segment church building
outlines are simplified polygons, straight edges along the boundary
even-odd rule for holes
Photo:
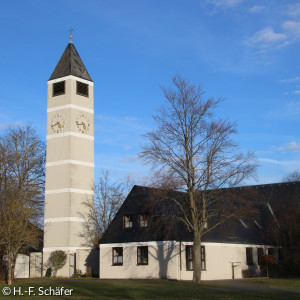
[[[193,234],[178,222],[170,224],[158,222],[162,215],[160,206],[153,206],[153,199],[157,199],[157,190],[149,187],[134,186],[108,228],[100,242],[100,251],[93,250],[89,234],[94,229],[94,224],[89,217],[89,204],[94,204],[94,105],[93,82],[73,43],[71,34],[70,40],[58,63],[48,81],[46,173],[44,227],[44,247],[42,253],[30,253],[30,277],[44,276],[50,254],[54,251],[61,250],[67,254],[67,261],[63,268],[58,270],[57,276],[72,277],[77,270],[86,273],[90,270],[93,275],[99,275],[101,279],[164,278],[179,280],[191,280],[193,271]],[[270,236],[268,230],[269,226],[281,227],[276,216],[289,201],[300,198],[300,182],[276,184],[237,188],[232,190],[233,194],[242,192],[248,200],[256,204],[257,216],[246,219],[237,218],[204,236],[201,248],[202,279],[228,279],[262,275],[262,256],[270,256],[273,262],[281,263],[283,258],[281,250]],[[169,191],[179,201],[183,201],[186,197],[185,193]]]

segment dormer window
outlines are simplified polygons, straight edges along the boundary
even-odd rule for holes
[[[65,94],[65,81],[59,81],[61,82],[54,83],[52,89],[52,95],[53,97],[58,96],[64,94]]]
[[[148,223],[147,218],[145,214],[139,214],[139,227],[142,228],[146,228],[148,227]]]
[[[77,94],[82,96],[89,97],[88,89],[88,85],[84,83],[77,81],[77,87],[76,92]]]
[[[128,229],[133,227],[133,221],[132,221],[133,219],[131,214],[127,214],[129,215],[124,215],[123,220],[123,227],[126,229]]]

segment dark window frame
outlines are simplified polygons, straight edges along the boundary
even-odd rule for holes
[[[285,260],[285,256],[284,249],[282,248],[278,248],[278,262],[279,264],[283,264]]]
[[[53,83],[52,88],[52,97],[54,97],[65,94],[65,81],[61,81]]]
[[[137,265],[147,265],[149,264],[148,251],[148,246],[137,246]],[[146,260],[146,262],[140,262],[139,257],[139,251],[140,249],[140,253],[141,261],[143,261],[143,257],[145,256]]]
[[[85,83],[78,81],[76,81],[76,94],[82,96],[89,98],[89,85]]]
[[[275,252],[273,247],[269,248],[268,247],[267,252],[269,256],[274,256]]]
[[[246,247],[246,264],[249,265],[253,265],[253,248],[251,247]]]
[[[191,271],[195,270],[193,268],[193,245],[187,245],[185,246],[186,256],[186,269],[187,271]],[[205,246],[201,246],[200,254],[201,256],[201,270],[206,270],[206,259]],[[192,262],[192,268],[189,267],[190,264],[188,263]]]
[[[257,247],[257,255],[258,265],[261,265],[262,263],[262,258],[264,255],[264,249],[261,247]]]
[[[133,228],[133,215],[131,214],[125,214],[123,217],[123,228],[125,229],[129,229]],[[126,217],[129,217],[130,220],[128,221],[125,220]],[[131,226],[126,226],[127,223],[131,223]]]
[[[148,223],[147,216],[146,214],[139,214],[138,216],[138,220],[139,228],[146,228],[148,227]],[[143,216],[143,220],[141,219]],[[143,221],[143,226],[142,224]]]
[[[123,251],[123,247],[112,247],[112,265],[115,266],[122,266],[123,264]],[[115,262],[114,259],[116,257],[118,257],[116,258],[122,257],[122,262]],[[115,256],[114,253],[114,252],[116,249],[118,254],[119,254],[118,251],[122,250],[121,251],[121,253],[122,255],[120,255]]]

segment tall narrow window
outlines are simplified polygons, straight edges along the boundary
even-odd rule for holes
[[[137,264],[140,265],[148,265],[148,246],[139,246],[141,247],[137,247]]]
[[[112,249],[112,264],[115,265],[123,265],[123,248],[121,247],[115,247],[113,248]]]
[[[205,247],[203,246],[201,246],[201,269],[204,270],[206,269],[206,265],[205,254]]]
[[[193,247],[191,246],[186,246],[186,269],[189,270],[193,270]]]
[[[88,91],[88,85],[84,83],[77,81],[77,91],[76,91],[78,95],[81,95],[87,97],[89,96]]]
[[[52,89],[52,96],[54,97],[60,95],[65,94],[65,81],[59,81],[61,82],[54,83]]]
[[[186,268],[188,271],[192,271],[193,269],[193,246],[187,245],[186,248]],[[206,269],[205,252],[205,246],[201,246],[201,269],[204,270]]]
[[[263,248],[257,248],[257,253],[258,265],[261,265],[262,263],[262,258],[264,254],[264,252]]]
[[[247,265],[253,265],[253,249],[250,247],[246,247],[246,259]]]
[[[268,255],[272,255],[273,257],[274,253],[274,248],[268,248]]]
[[[283,248],[278,248],[278,261],[280,264],[284,263],[284,253]]]
[[[129,215],[124,215],[123,220],[123,227],[126,229],[132,228],[133,227],[132,216],[131,214],[127,214]]]
[[[139,214],[139,227],[142,228],[146,228],[148,225],[147,219],[145,214]]]

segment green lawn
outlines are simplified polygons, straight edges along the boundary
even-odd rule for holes
[[[291,289],[296,289],[300,290],[300,279],[279,279],[269,278],[261,279],[257,279],[253,278],[255,279],[250,279],[244,282],[253,283],[255,284],[267,286],[271,288]]]
[[[247,299],[300,299],[300,294],[293,293],[279,292],[274,293],[266,292],[229,291],[224,284],[204,283],[196,285],[191,282],[184,282],[161,280],[101,280],[88,279],[84,280],[80,279],[54,279],[46,280],[22,280],[15,282],[11,288],[17,288],[21,287],[25,296],[4,296],[1,291],[6,285],[0,283],[0,298],[12,297],[16,299],[68,299],[72,298],[81,299]],[[62,287],[74,290],[72,296],[66,296],[62,297],[54,296],[36,296],[39,292],[38,287],[51,288]],[[35,296],[28,297],[25,292],[30,287],[34,287]],[[262,280],[257,283],[262,284]]]

